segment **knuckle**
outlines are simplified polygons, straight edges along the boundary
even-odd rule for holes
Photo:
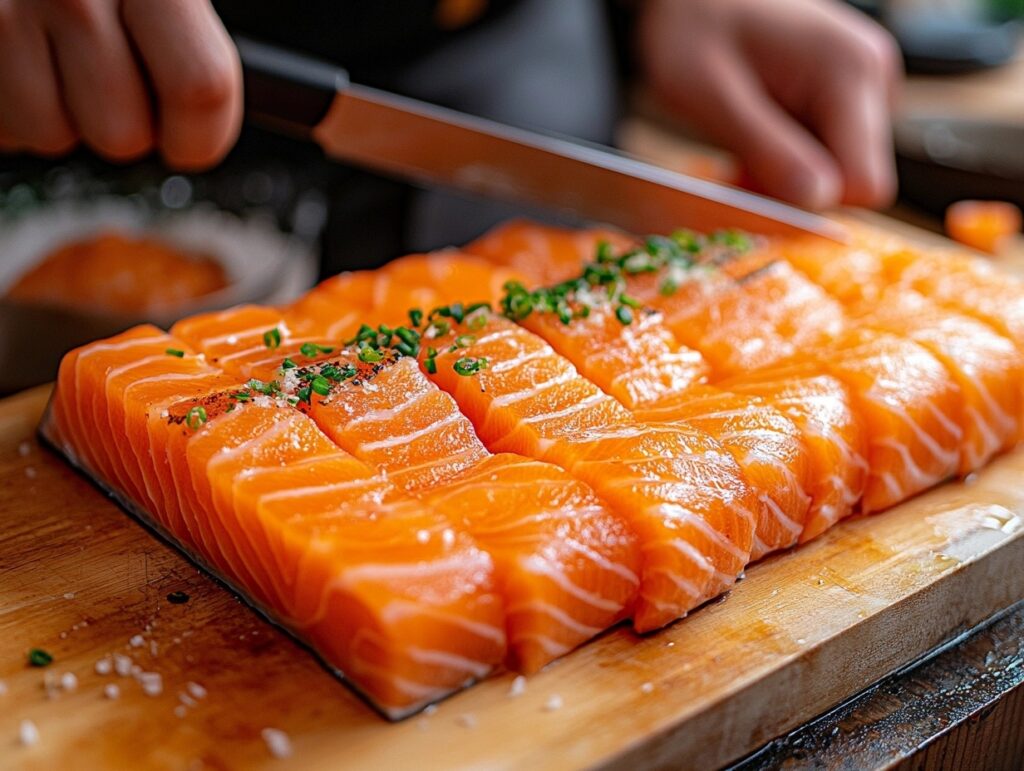
[[[871,30],[865,34],[850,38],[850,44],[845,47],[843,54],[846,66],[863,76],[874,77],[886,77],[895,70],[899,54],[896,44],[888,34],[881,30]]]
[[[184,75],[174,86],[170,98],[176,105],[199,112],[213,112],[225,106],[232,98],[235,87],[235,74],[231,67],[225,64],[211,64],[205,67],[198,68]]]
[[[129,125],[124,122],[115,122],[96,130],[88,139],[90,144],[99,152],[109,158],[117,160],[126,160],[138,157],[149,151],[152,147],[152,137],[149,131],[142,127]]]
[[[47,0],[53,14],[60,22],[74,24],[81,27],[90,28],[95,25],[98,15],[96,4],[96,0]]]

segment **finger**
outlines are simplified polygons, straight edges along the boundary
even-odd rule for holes
[[[730,51],[709,48],[698,60],[702,62],[700,72],[692,73],[684,89],[666,88],[666,97],[677,103],[686,115],[713,139],[737,154],[752,178],[764,192],[794,203],[816,209],[825,208],[838,203],[841,190],[841,177],[836,163],[821,143],[787,113],[767,93],[754,73]]]
[[[99,153],[116,160],[125,160],[143,155],[153,148],[153,127],[146,87],[117,14],[116,5],[98,0],[78,0],[74,2],[46,4],[46,24],[64,88],[64,99],[78,132],[86,143]]]
[[[213,165],[225,155],[237,138],[242,116],[242,90],[241,69],[237,53],[226,31],[207,0],[126,0],[123,9],[125,23],[147,69],[158,97],[158,139],[161,151],[168,163],[179,168],[196,169]]]
[[[59,85],[43,29],[34,19],[13,9],[13,5],[0,1],[0,142],[9,150],[22,149],[45,155],[58,155],[71,149],[76,144],[76,135],[66,114],[60,95]]]
[[[845,77],[832,83],[820,98],[813,120],[819,135],[838,162],[843,178],[843,202],[852,205],[875,207],[886,205],[894,199],[896,190],[896,176],[891,124],[887,95],[888,84],[880,79]]]

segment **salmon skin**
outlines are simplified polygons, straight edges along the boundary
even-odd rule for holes
[[[1024,287],[961,255],[932,253],[864,228],[848,246],[757,240],[734,233],[637,237],[611,230],[567,231],[517,221],[492,231],[465,249],[405,257],[375,271],[341,274],[282,308],[248,305],[180,320],[168,334],[147,324],[68,353],[40,431],[50,443],[124,505],[314,651],[384,715],[399,719],[504,667],[530,674],[623,620],[644,633],[668,624],[729,589],[751,559],[812,539],[854,511],[879,512],[953,476],[969,474],[1019,442],[1024,432]]]

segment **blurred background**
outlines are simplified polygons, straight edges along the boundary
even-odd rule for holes
[[[185,314],[245,302],[276,303],[292,299],[320,278],[345,270],[376,266],[399,254],[465,242],[499,220],[520,212],[505,206],[407,186],[324,161],[319,148],[245,127],[240,141],[225,162],[210,172],[192,175],[171,173],[155,159],[117,167],[82,151],[58,161],[0,155],[0,394],[50,380],[60,355],[70,347],[146,319],[165,326]],[[590,0],[515,3],[462,1],[433,3],[428,25],[407,24],[386,38],[363,33],[342,41],[353,80],[506,122],[608,144],[674,170],[741,186],[749,180],[735,158],[665,112],[639,82],[631,54],[633,3]],[[1007,201],[1024,208],[1024,59],[1020,52],[1024,0],[859,0],[850,3],[888,28],[900,45],[908,78],[897,100],[893,123],[900,191],[893,215],[938,230],[948,206],[963,199]],[[327,26],[299,19],[281,30],[277,13],[241,2],[218,2],[216,6],[229,29],[327,59],[352,25]]]

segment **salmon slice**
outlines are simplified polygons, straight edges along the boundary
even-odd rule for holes
[[[497,265],[505,266],[528,278],[533,285],[549,285],[570,279],[579,275],[584,263],[593,261],[601,243],[618,253],[636,246],[636,237],[610,228],[598,228],[579,230],[554,227],[525,220],[515,220],[499,225],[463,248],[465,252],[481,257]]]
[[[713,373],[712,381],[784,361],[804,351],[825,345],[838,336],[844,327],[843,310],[837,302],[786,263],[772,262],[736,278],[723,271],[698,267],[687,273],[673,293],[666,295],[661,288],[664,279],[655,274],[632,276],[627,283],[629,293],[663,313],[666,324],[681,343],[702,352]]]
[[[491,452],[512,452],[555,463],[585,483],[629,521],[641,544],[640,591],[634,616],[634,627],[645,632],[670,622],[730,586],[749,558],[757,500],[732,457],[712,438],[692,428],[638,424],[625,408],[577,373],[569,361],[557,355],[542,339],[501,317],[487,313],[484,325],[459,323],[433,341],[439,354],[420,353],[431,379],[453,396]],[[486,366],[471,375],[466,366],[486,360]]]
[[[1014,446],[1020,438],[1024,373],[1024,359],[1011,340],[999,334],[985,323],[934,304],[916,291],[900,287],[891,287],[883,292],[877,305],[865,308],[855,317],[858,322],[874,328],[908,336],[926,348],[945,365],[957,383],[964,401],[965,420],[959,473],[966,475],[982,467],[997,454]]]
[[[867,329],[858,329],[847,333],[840,341],[815,356],[816,363],[841,380],[850,390],[855,409],[866,431],[869,470],[861,509],[869,513],[890,507],[956,474],[960,465],[960,447],[964,432],[964,415],[961,390],[943,364],[921,345],[909,339]]]
[[[570,360],[580,374],[597,385],[631,411],[647,409],[675,396],[692,385],[705,383],[711,371],[703,356],[696,350],[680,345],[673,334],[665,327],[663,317],[659,312],[642,310],[631,313],[633,320],[626,325],[616,317],[616,311],[610,304],[605,303],[591,307],[586,318],[577,318],[566,324],[554,313],[532,313],[517,322],[546,341],[557,351]]]
[[[361,374],[333,387],[328,396],[312,395],[310,412],[315,421],[339,446],[386,474],[391,482],[416,494],[463,526],[494,561],[499,588],[508,608],[506,626],[511,666],[531,673],[629,615],[638,582],[638,552],[635,539],[624,521],[600,503],[593,491],[556,466],[509,454],[492,456],[477,437],[469,420],[459,411],[452,397],[427,380],[412,357],[391,358],[368,371],[353,355],[330,361],[333,368],[362,367]],[[323,366],[299,372],[324,372]]]
[[[840,380],[826,373],[815,363],[802,360],[743,374],[721,382],[718,386],[733,393],[759,397],[787,416],[799,430],[808,460],[806,490],[812,500],[799,541],[803,543],[815,538],[837,522],[853,513],[864,492],[867,468],[866,434],[854,410],[851,394]]]
[[[656,406],[635,411],[636,420],[653,423],[682,423],[700,430],[713,437],[735,457],[759,499],[758,513],[751,557],[754,561],[771,552],[795,545],[804,529],[811,503],[809,494],[810,462],[799,430],[789,418],[759,397],[726,392],[710,386],[697,386],[680,395],[675,401],[664,400]]]
[[[524,281],[524,275],[514,270],[496,265],[482,259],[451,249],[428,254],[409,255],[390,262],[376,272],[372,301],[372,307],[377,309],[394,307],[402,312],[412,308],[427,309],[458,302],[466,306],[481,302],[495,303],[501,298],[506,281]]]
[[[322,282],[286,308],[285,313],[289,327],[297,334],[316,333],[330,340],[346,339],[359,324],[359,320],[372,305],[372,297],[376,271],[360,271],[343,273]]]
[[[265,610],[311,645],[389,717],[399,718],[485,675],[504,655],[501,602],[493,589],[491,561],[464,532],[452,527],[448,519],[397,492],[386,480],[330,443],[307,417],[296,411],[249,403],[209,420],[186,441],[187,462],[196,493],[212,502],[207,514],[219,522],[238,553],[248,558],[249,579],[276,587],[265,595]],[[250,596],[264,594],[261,587],[228,573],[228,579],[241,583]]]

